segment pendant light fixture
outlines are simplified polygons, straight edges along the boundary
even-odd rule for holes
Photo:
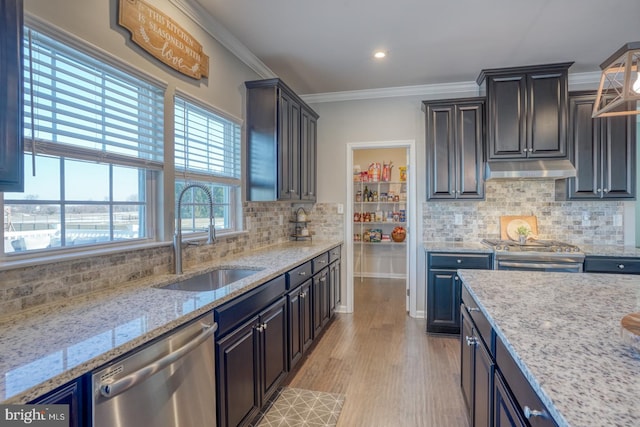
[[[602,73],[592,117],[604,117],[640,114],[636,103],[640,100],[640,75],[639,71],[640,61],[640,41],[625,44],[605,61],[601,65]]]

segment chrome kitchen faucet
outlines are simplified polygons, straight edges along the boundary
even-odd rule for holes
[[[181,214],[182,198],[186,191],[193,188],[199,188],[204,191],[208,198],[209,202],[209,215],[208,238],[206,244],[213,244],[215,240],[215,230],[213,204],[213,197],[210,190],[205,186],[201,184],[189,184],[183,188],[178,198],[177,209],[177,224],[173,242],[175,261],[175,274],[183,274],[182,263],[182,245]]]

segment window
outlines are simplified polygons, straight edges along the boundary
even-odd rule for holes
[[[175,97],[175,128],[176,208],[180,193],[188,184],[200,184],[208,188],[213,195],[215,224],[217,231],[232,231],[239,230],[241,226],[238,216],[240,211],[241,168],[240,153],[241,130],[237,120],[225,117],[223,113],[217,113],[214,109],[180,94]],[[209,217],[208,201],[204,191],[196,187],[186,191],[182,199],[180,215],[182,219],[181,226],[183,232],[196,232],[206,230]]]
[[[73,43],[62,42],[30,28],[25,28],[24,55],[25,109],[25,193],[4,193],[4,253],[57,249],[73,246],[152,238],[154,227],[151,220],[155,183],[163,166],[163,109],[164,89],[158,84],[122,66],[113,66],[113,60],[87,55]]]

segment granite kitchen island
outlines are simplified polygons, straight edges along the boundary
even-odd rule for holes
[[[463,283],[494,330],[496,339],[500,339],[559,427],[640,426],[640,406],[637,401],[640,391],[640,355],[622,340],[620,333],[620,319],[627,314],[640,311],[640,277],[617,275],[506,271],[458,270]]]

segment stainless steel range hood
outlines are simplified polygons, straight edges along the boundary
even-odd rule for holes
[[[547,159],[544,160],[506,161],[490,161],[486,163],[485,174],[485,180],[510,178],[517,179],[562,179],[576,176],[576,169],[570,161],[565,159]]]

